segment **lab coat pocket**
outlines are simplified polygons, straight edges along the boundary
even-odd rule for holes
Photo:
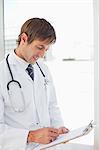
[[[11,107],[15,110],[13,111],[18,111],[16,112],[20,111],[18,112],[24,111],[25,107],[25,101],[24,96],[22,90],[16,82],[11,82],[9,87],[8,94],[8,98],[10,102]]]

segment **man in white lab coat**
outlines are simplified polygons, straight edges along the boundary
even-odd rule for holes
[[[25,150],[27,146],[28,148],[34,145],[34,146],[38,143],[45,144],[49,143],[57,138],[61,134],[68,132],[68,129],[64,127],[64,126],[57,103],[54,88],[50,74],[47,67],[39,58],[44,57],[45,53],[49,48],[56,40],[56,36],[55,31],[53,27],[49,22],[44,19],[37,18],[33,18],[26,21],[23,25],[21,29],[20,34],[18,38],[18,44],[17,48],[0,63],[0,148],[3,150]]]

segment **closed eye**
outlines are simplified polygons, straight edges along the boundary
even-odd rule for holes
[[[39,50],[46,51],[50,48],[49,47],[45,48],[44,46],[36,46],[36,48]]]
[[[45,48],[41,47],[35,46],[38,48],[36,49],[42,50]]]

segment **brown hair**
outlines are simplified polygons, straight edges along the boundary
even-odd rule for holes
[[[53,27],[49,22],[42,18],[32,18],[28,20],[22,25],[21,29],[19,37],[18,35],[18,39],[17,42],[19,46],[21,39],[21,34],[24,33],[28,36],[28,44],[30,44],[33,40],[37,40],[37,39],[42,41],[48,39],[49,44],[50,43],[54,43],[56,40],[56,35],[55,31]]]

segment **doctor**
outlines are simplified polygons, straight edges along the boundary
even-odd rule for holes
[[[68,129],[64,127],[64,126],[59,109],[57,105],[56,97],[52,80],[49,72],[47,67],[39,58],[43,57],[46,52],[50,47],[56,40],[56,36],[55,31],[53,27],[49,22],[44,19],[36,18],[31,18],[24,23],[21,28],[20,34],[17,41],[18,43],[17,48],[0,63],[0,148],[3,150],[25,150],[26,148],[30,148],[38,143],[45,144],[49,143],[57,138],[61,134],[68,132]]]

